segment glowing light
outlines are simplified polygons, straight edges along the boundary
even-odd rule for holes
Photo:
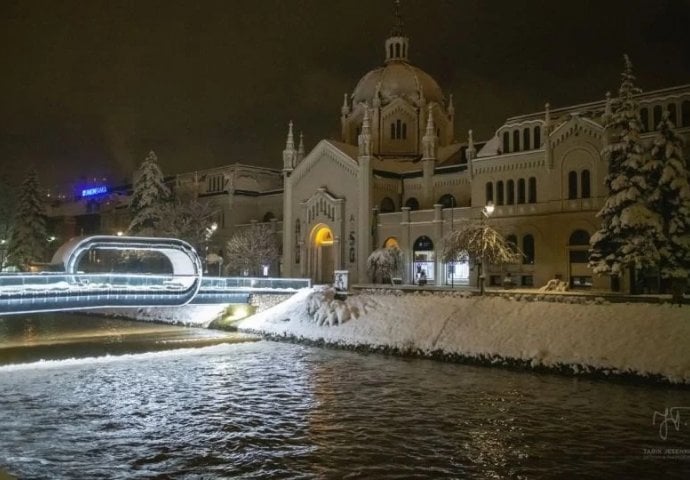
[[[85,189],[82,189],[81,194],[82,197],[89,197],[104,194],[108,192],[108,187],[103,185],[102,186],[98,186]]]
[[[117,236],[123,236],[123,231],[118,231],[117,234]]]

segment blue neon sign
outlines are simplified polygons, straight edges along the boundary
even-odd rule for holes
[[[81,194],[82,197],[89,197],[107,193],[108,191],[108,187],[106,186],[97,186],[95,187],[88,188],[86,189],[82,189]]]

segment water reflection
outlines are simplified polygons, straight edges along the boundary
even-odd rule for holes
[[[690,448],[690,426],[669,433],[669,440],[661,440],[651,421],[653,411],[668,406],[690,405],[688,390],[614,383],[327,350],[267,342],[254,342],[189,349],[0,366],[0,424],[4,428],[0,440],[0,467],[27,479],[50,478],[128,479],[133,478],[501,478],[659,478],[684,478],[690,459],[665,459],[644,454],[645,450]]]

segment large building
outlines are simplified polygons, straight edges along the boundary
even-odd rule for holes
[[[469,219],[481,219],[483,208],[490,202],[496,207],[488,222],[522,250],[524,258],[520,265],[488,266],[488,283],[497,285],[508,271],[519,286],[539,286],[556,277],[568,282],[572,288],[610,288],[609,278],[596,278],[587,266],[589,238],[601,225],[596,216],[605,199],[606,160],[600,154],[607,141],[601,118],[610,107],[611,98],[566,108],[550,109],[547,103],[543,112],[508,118],[488,141],[476,142],[469,131],[464,142],[456,142],[455,115],[452,96],[445,96],[434,78],[409,62],[410,44],[399,22],[383,45],[384,64],[364,74],[351,94],[346,94],[340,112],[341,140],[322,140],[307,154],[295,145],[291,123],[283,158],[284,191],[283,210],[283,276],[308,276],[317,282],[331,282],[335,270],[349,270],[351,282],[369,282],[366,259],[375,248],[396,244],[403,250],[406,265],[402,281],[412,284],[423,271],[428,281],[437,285],[477,282],[469,263],[445,264],[440,260],[443,236]],[[645,141],[650,141],[664,110],[669,112],[682,137],[690,138],[690,85],[648,92],[639,96]]]

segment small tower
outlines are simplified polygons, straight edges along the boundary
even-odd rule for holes
[[[300,132],[300,139],[298,148],[297,153],[295,166],[300,163],[303,159],[305,155],[305,151],[304,140],[303,132]]]
[[[473,161],[476,157],[476,151],[473,140],[473,131],[471,128],[468,132],[468,146],[466,150],[466,155],[469,177],[472,178],[474,177],[473,170]]]
[[[291,120],[289,123],[289,130],[287,135],[286,146],[283,152],[283,172],[288,175],[294,169],[296,162],[296,154],[294,142],[293,131],[293,123]]]
[[[386,63],[394,61],[402,61],[407,62],[408,58],[408,50],[409,40],[404,34],[404,24],[400,10],[400,0],[395,0],[395,22],[390,34],[385,43],[386,57]]]
[[[433,104],[429,104],[426,131],[422,141],[423,156],[422,157],[423,181],[423,208],[430,208],[433,201],[433,177],[435,168],[438,139],[433,116]]]
[[[369,109],[367,105],[364,105],[364,116],[362,125],[361,132],[358,138],[359,154],[360,158],[364,156],[369,157],[371,154],[371,133],[369,113]]]
[[[348,121],[350,114],[350,108],[348,102],[348,94],[345,92],[344,97],[343,104],[341,108],[341,139],[343,142],[350,143],[351,141],[348,129]]]

